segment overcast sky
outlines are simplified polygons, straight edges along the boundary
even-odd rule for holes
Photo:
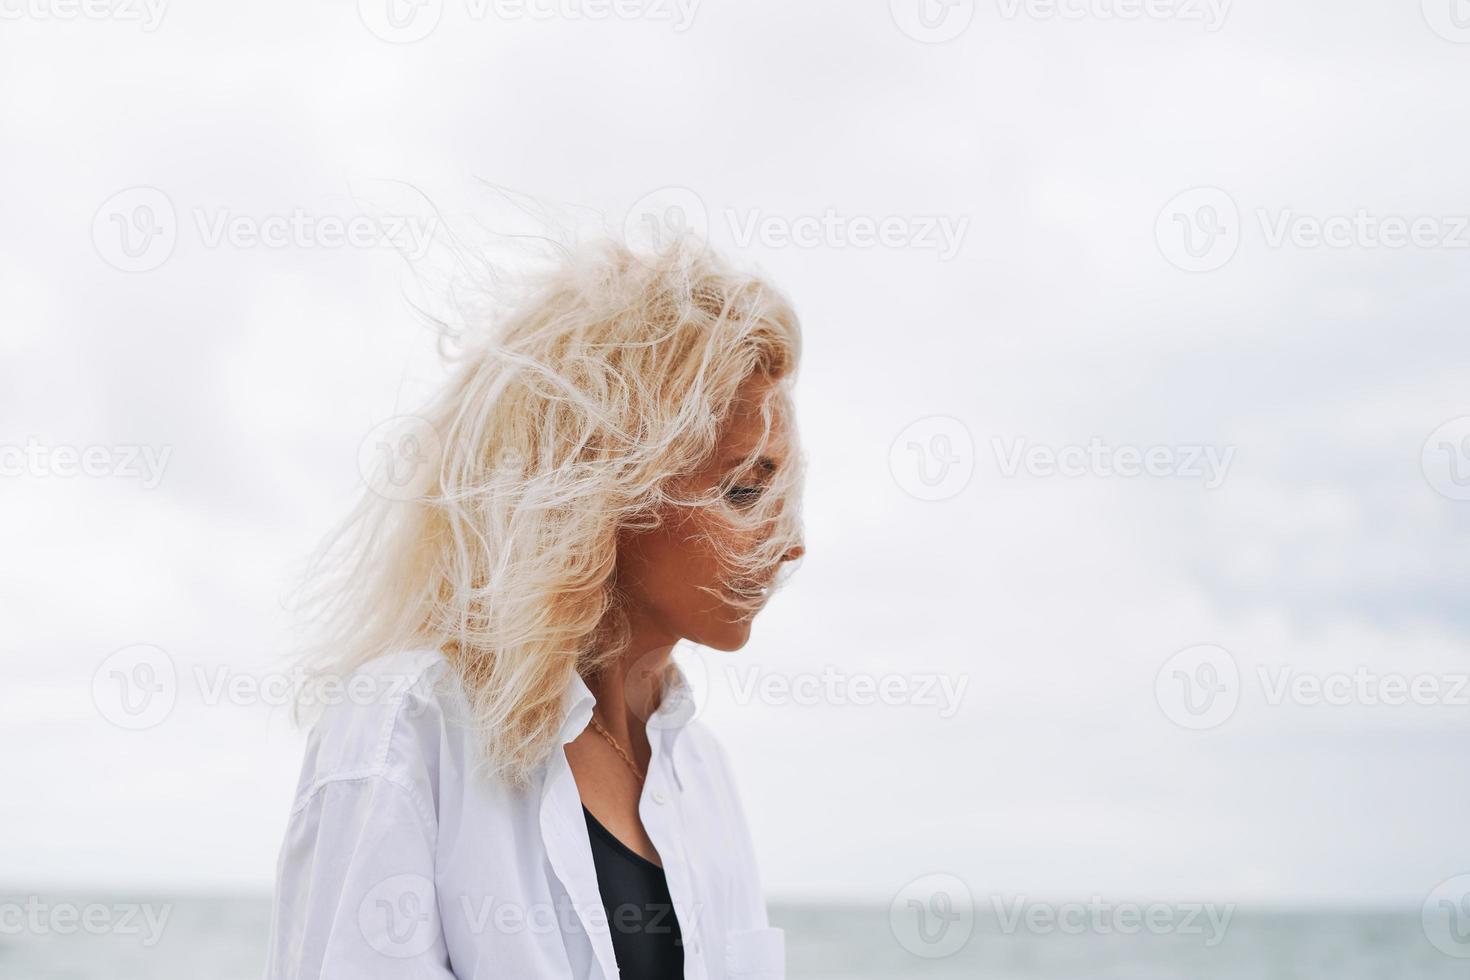
[[[976,893],[1417,905],[1441,881],[1470,870],[1466,589],[1470,524],[1469,133],[1457,108],[1470,81],[1470,41],[1443,3],[1157,1],[1139,18],[1106,17],[1114,3],[967,3],[717,0],[633,4],[598,19],[587,8],[429,0],[391,20],[382,4],[115,5],[115,17],[68,19],[42,0],[6,9],[0,45],[0,388],[0,668],[0,886],[269,888],[303,740],[269,696],[210,702],[215,681],[266,677],[291,641],[282,601],[302,560],[359,489],[358,448],[381,421],[413,409],[439,377],[431,339],[409,309],[420,286],[395,247],[431,260],[433,232],[534,231],[498,187],[582,225],[641,229],[646,215],[683,214],[721,250],[766,272],[792,295],[805,323],[798,411],[809,466],[805,563],[738,654],[686,651],[740,778],[771,896],[887,899],[920,874],[952,873]],[[141,731],[119,725],[93,681],[110,654],[142,643],[165,652],[178,679],[173,711]],[[95,475],[66,475],[68,446],[90,462]],[[865,682],[903,703],[862,705]],[[1391,704],[1394,677],[1424,695]]]

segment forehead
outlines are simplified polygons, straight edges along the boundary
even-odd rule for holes
[[[779,461],[788,451],[789,406],[783,390],[769,381],[749,381],[741,389],[719,431],[716,447],[716,458],[723,463],[737,462],[760,446],[764,435],[763,455]],[[765,418],[769,412],[769,435]]]

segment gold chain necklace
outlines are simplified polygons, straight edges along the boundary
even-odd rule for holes
[[[635,763],[614,736],[609,733],[597,720],[594,715],[591,720],[592,727],[605,738],[630,769],[638,778],[641,782],[645,780],[645,774]]]

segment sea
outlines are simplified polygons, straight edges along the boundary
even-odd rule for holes
[[[788,977],[833,980],[984,978],[998,980],[1467,980],[1470,970],[1470,945],[1445,951],[1430,941],[1418,911],[1268,911],[1233,908],[1227,923],[1206,924],[1203,915],[1187,929],[1178,914],[1171,928],[1147,928],[1140,921],[1089,914],[1081,902],[1043,916],[1010,914],[1004,907],[973,910],[973,917],[951,922],[920,939],[902,919],[904,912],[886,906],[770,905],[771,924],[786,930]],[[268,930],[269,896],[68,894],[0,895],[0,977],[4,980],[257,980],[262,975]]]

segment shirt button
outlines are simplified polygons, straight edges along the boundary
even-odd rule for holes
[[[664,805],[667,801],[667,796],[661,791],[655,791],[652,795],[652,800],[659,805]]]

